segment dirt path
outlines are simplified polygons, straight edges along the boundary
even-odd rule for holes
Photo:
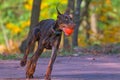
[[[57,59],[54,65],[54,67],[52,75],[52,80],[120,80],[120,57],[114,56],[82,56],[78,57],[57,57]],[[15,61],[16,60],[0,60],[0,80],[6,79],[9,80],[19,80],[17,79],[25,80],[25,68],[19,66],[19,60]],[[35,71],[34,77],[38,79],[39,80],[43,80],[45,72],[47,67],[48,61],[50,59],[46,58],[42,58],[40,59],[39,59],[36,72]],[[95,60],[93,59],[94,57],[95,59]]]

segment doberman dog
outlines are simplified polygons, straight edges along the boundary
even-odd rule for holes
[[[25,66],[26,65],[26,61],[27,63],[26,72],[26,78],[33,78],[33,74],[34,74],[37,62],[38,59],[41,54],[45,48],[48,49],[52,49],[51,57],[49,62],[47,70],[45,76],[45,80],[51,80],[51,74],[54,62],[56,58],[57,54],[57,53],[61,39],[62,31],[68,36],[72,34],[73,33],[75,24],[74,23],[71,17],[67,14],[65,13],[63,14],[62,15],[56,7],[57,11],[58,14],[57,19],[56,21],[52,19],[48,19],[40,21],[32,31],[32,35],[31,33],[30,38],[27,46],[26,51],[23,57],[23,58],[20,63],[21,66]],[[36,42],[38,42],[38,47],[36,51],[28,62],[27,62],[27,58],[28,55],[30,50],[30,46]]]

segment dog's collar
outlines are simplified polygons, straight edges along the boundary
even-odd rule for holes
[[[56,25],[56,21],[52,26],[51,28],[52,32],[56,35],[59,35],[63,32],[61,30],[55,29]]]
[[[56,35],[60,35],[61,34],[61,30],[56,30],[52,27],[51,29],[54,34]]]

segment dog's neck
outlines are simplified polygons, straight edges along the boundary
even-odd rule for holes
[[[60,35],[62,32],[63,31],[59,29],[58,21],[56,20],[54,24],[53,25],[52,30],[55,35]]]

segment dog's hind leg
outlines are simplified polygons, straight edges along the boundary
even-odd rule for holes
[[[38,39],[40,33],[39,30],[36,29],[36,31],[35,29],[29,40],[27,46],[25,53],[22,60],[21,60],[20,64],[21,66],[25,66],[27,61],[28,53],[29,55],[30,48],[34,43],[35,45],[35,43]]]
[[[29,53],[31,45],[35,43],[35,39],[33,38],[31,38],[28,43],[25,53],[22,60],[21,60],[20,64],[21,66],[25,66],[26,65],[27,57]]]

